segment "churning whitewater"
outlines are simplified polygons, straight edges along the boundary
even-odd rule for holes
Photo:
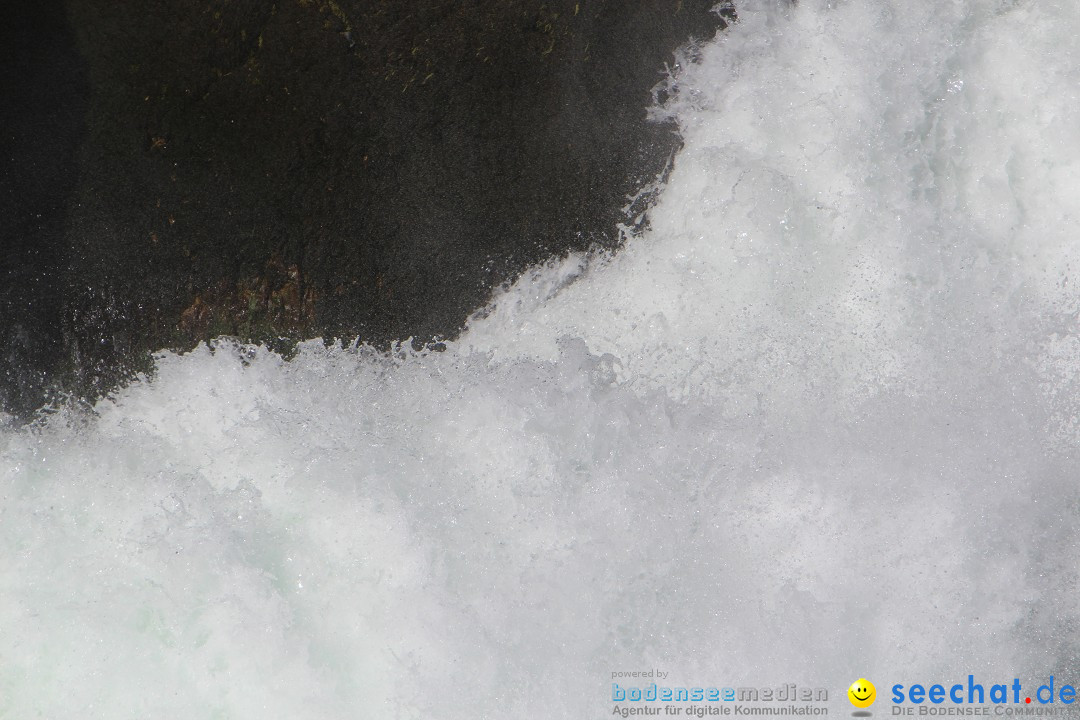
[[[613,256],[570,257],[536,269],[496,296],[445,353],[389,353],[311,342],[293,359],[223,341],[181,356],[162,352],[155,375],[98,404],[92,416],[60,412],[33,429],[0,430],[0,718],[585,718],[611,715],[612,671],[663,667],[671,684],[825,687],[840,701],[852,679],[873,678],[884,698],[888,684],[932,678],[1080,676],[1078,441],[1080,429],[1080,3],[1051,0],[747,0],[735,27],[689,52],[656,113],[676,117],[686,140],[646,231]]]

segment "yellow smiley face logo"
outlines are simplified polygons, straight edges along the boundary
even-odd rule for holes
[[[848,696],[851,703],[858,708],[866,708],[873,704],[876,698],[876,690],[873,684],[864,678],[860,678],[848,688]]]

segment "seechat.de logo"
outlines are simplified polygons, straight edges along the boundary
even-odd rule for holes
[[[876,690],[873,684],[864,678],[860,678],[849,687],[848,692],[848,697],[853,706],[857,708],[863,709],[872,705],[876,699]]]

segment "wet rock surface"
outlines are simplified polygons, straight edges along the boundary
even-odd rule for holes
[[[101,0],[70,0],[17,11],[0,76],[11,89],[3,171],[3,288],[0,292],[4,405],[19,412],[31,409],[58,387],[89,398],[148,365],[148,352],[162,347],[183,348],[222,334],[286,348],[297,339],[316,336],[382,343],[411,337],[420,342],[453,335],[496,285],[552,254],[619,243],[618,225],[640,220],[643,203],[626,210],[627,200],[663,172],[679,142],[672,127],[647,121],[646,108],[675,50],[692,38],[710,39],[733,14],[714,10],[715,2],[632,0],[425,2],[289,0],[150,0],[135,6]]]

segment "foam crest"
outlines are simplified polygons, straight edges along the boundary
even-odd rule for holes
[[[292,359],[223,341],[182,356],[162,352],[154,378],[135,383],[85,416],[64,411],[30,430],[0,430],[0,716],[241,718],[391,718],[580,717],[609,713],[611,671],[662,666],[678,684],[822,685],[839,694],[854,678],[1072,677],[1080,656],[1075,465],[1078,393],[1075,264],[1080,141],[1076,134],[1079,10],[1067,2],[762,2],[741,5],[739,22],[672,80],[669,112],[687,139],[645,234],[614,255],[553,261],[501,292],[444,353],[390,352],[310,342]]]

